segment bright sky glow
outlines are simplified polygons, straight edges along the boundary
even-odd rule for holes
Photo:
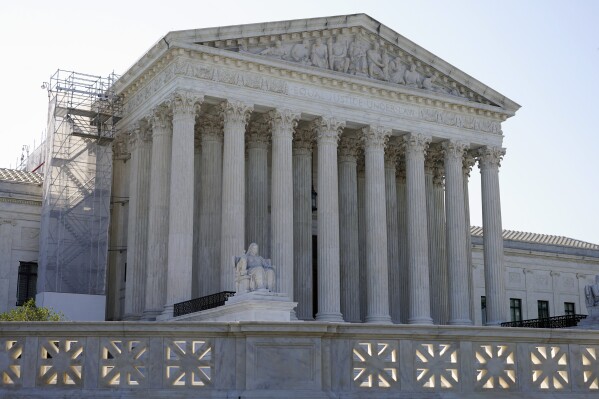
[[[113,71],[120,75],[169,31],[187,29],[356,13],[365,13],[520,104],[522,109],[503,125],[507,154],[500,169],[503,228],[564,236],[599,243],[599,60],[599,2],[591,0],[565,1],[526,1],[518,0],[486,1],[376,0],[312,1],[229,1],[217,2],[172,0],[168,1],[44,1],[20,0],[0,3],[1,75],[0,115],[3,119],[0,152],[0,167],[15,167],[23,145],[37,144],[46,125],[47,95],[39,86],[58,68],[105,76]],[[475,169],[470,186],[472,223],[481,226],[480,181]]]

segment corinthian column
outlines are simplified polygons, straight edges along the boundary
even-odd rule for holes
[[[149,171],[151,151],[151,134],[145,125],[142,129],[137,123],[130,135],[129,143],[131,150],[131,169],[129,189],[128,240],[125,299],[124,320],[138,320],[142,315],[145,298],[145,284],[146,276],[144,270],[147,258],[148,217]]]
[[[266,258],[270,256],[266,249],[269,247],[268,222],[268,165],[267,163],[268,147],[270,140],[270,127],[268,122],[264,116],[260,114],[255,114],[256,118],[250,121],[249,130],[249,134],[247,138],[247,154],[248,158],[247,163],[248,168],[247,175],[247,199],[246,222],[246,245],[253,242],[258,244],[261,249],[261,255]]]
[[[387,235],[388,268],[389,290],[389,299],[390,315],[393,323],[401,323],[400,317],[401,311],[401,288],[399,238],[399,225],[396,172],[396,168],[399,152],[398,146],[394,144],[388,144],[385,153],[385,180]]]
[[[299,114],[288,110],[274,110],[269,113],[272,124],[272,167],[271,226],[272,230],[271,245],[271,256],[273,264],[277,266],[277,291],[287,294],[294,301],[294,273],[293,262],[294,258],[293,239],[293,181],[292,158],[292,142],[294,129],[297,125]]]
[[[462,161],[464,152],[467,147],[466,144],[446,140],[443,144],[446,190],[446,229],[449,297],[449,316],[448,325],[471,325],[470,315],[469,274],[466,247],[466,234],[463,183]]]
[[[475,163],[475,159],[471,152],[465,152],[463,160],[463,168],[464,200],[465,217],[466,239],[466,250],[468,265],[469,280],[468,281],[469,285],[470,305],[470,317],[473,322],[475,319],[474,311],[480,306],[480,300],[476,300],[474,297],[474,282],[472,258],[471,229],[469,199],[469,192],[468,183],[471,170]]]
[[[435,290],[438,300],[439,298],[437,311],[439,316],[437,320],[433,320],[439,324],[447,324],[449,312],[448,297],[449,299],[448,288],[446,238],[445,198],[444,181],[444,168],[438,163],[434,166],[433,177],[433,229],[435,230],[428,235],[435,241],[434,247],[437,248],[435,266],[435,271],[430,273],[437,273]],[[430,309],[435,309],[432,305]]]
[[[150,167],[150,183],[148,233],[147,264],[145,302],[143,320],[153,320],[163,311],[166,298],[167,265],[168,259],[167,255],[169,234],[169,197],[171,162],[172,136],[172,119],[166,107],[159,107],[154,110],[152,121],[152,161]]]
[[[404,137],[406,168],[407,211],[408,243],[408,274],[410,286],[409,315],[408,324],[433,324],[430,315],[430,296],[429,279],[427,223],[424,166],[425,151],[431,139],[420,134],[410,134]]]
[[[294,269],[294,299],[298,304],[296,310],[297,318],[303,320],[313,320],[313,314],[312,241],[312,159],[313,133],[311,129],[304,126],[297,129],[293,141],[293,205]]]
[[[407,323],[409,313],[408,309],[410,291],[408,271],[408,255],[407,232],[407,204],[405,158],[403,156],[398,163],[397,178],[396,182],[397,192],[398,214],[399,248],[399,274],[400,284],[398,287],[400,300],[397,306],[391,308],[393,321],[398,320],[402,323]]]
[[[199,238],[198,261],[199,269],[198,276],[199,296],[204,296],[220,292],[220,239],[221,235],[222,199],[223,137],[223,125],[221,116],[214,112],[205,112],[200,121],[201,156],[200,177],[200,186],[204,189],[200,189],[199,230]]]
[[[499,182],[498,174],[500,162],[505,153],[505,149],[492,147],[484,147],[479,152],[478,157],[481,174],[483,224],[484,264],[486,298],[487,312],[487,325],[498,325],[506,320],[506,314],[507,304],[505,298],[502,229]]]
[[[429,282],[431,289],[431,316],[435,324],[444,324],[447,319],[447,278],[446,261],[444,252],[445,242],[443,242],[445,235],[440,232],[437,228],[439,219],[443,218],[443,223],[442,228],[445,229],[444,220],[445,209],[438,209],[436,205],[435,188],[434,178],[435,172],[440,166],[442,155],[437,149],[429,148],[425,161],[425,182],[427,213],[428,248],[429,264]]]
[[[316,316],[318,321],[343,322],[342,316],[340,312],[339,225],[338,179],[337,160],[337,145],[344,123],[339,121],[332,117],[318,119],[316,127],[318,147],[318,217],[318,312]]]
[[[365,322],[370,323],[390,323],[391,319],[389,315],[388,272],[386,213],[384,150],[391,129],[378,126],[363,128],[363,135],[365,146],[366,189],[365,193],[366,219],[367,309]]]
[[[239,101],[227,101],[222,104],[222,109],[224,121],[223,170],[221,236],[221,251],[220,255],[221,265],[221,291],[235,291],[233,257],[240,255],[244,249],[245,215],[245,128],[253,107]]]
[[[357,187],[358,209],[358,223],[359,227],[358,236],[359,243],[358,247],[359,251],[359,292],[360,314],[360,320],[364,322],[366,315],[366,229],[365,192],[366,181],[365,170],[365,163],[363,151],[362,150],[358,157],[357,166]]]
[[[357,175],[357,157],[360,145],[359,139],[343,136],[340,141],[338,162],[339,172],[340,253],[341,297],[341,311],[346,322],[360,322],[360,299],[359,274],[360,270],[359,259],[358,220]]]
[[[167,296],[163,316],[172,317],[174,304],[191,299],[193,252],[193,217],[190,217],[190,210],[193,210],[194,196],[194,131],[196,108],[204,97],[185,92],[175,92],[171,100],[173,111],[173,131],[170,186],[169,217],[168,260],[167,285]]]

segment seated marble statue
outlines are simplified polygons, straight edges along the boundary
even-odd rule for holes
[[[585,286],[584,293],[585,291],[586,303],[587,309],[594,308],[599,308],[599,275],[595,275],[595,284]]]
[[[235,259],[236,277],[237,293],[243,293],[261,290],[274,291],[275,287],[275,272],[274,268],[271,264],[270,259],[265,259],[258,255],[258,245],[255,243],[251,243],[248,248],[247,252],[243,255]]]

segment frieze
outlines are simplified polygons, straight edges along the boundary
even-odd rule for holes
[[[318,100],[376,111],[395,114],[399,116],[460,128],[488,133],[502,135],[501,122],[439,109],[410,106],[386,101],[364,98],[347,93],[326,91],[297,85],[289,85],[286,81],[261,75],[256,73],[230,70],[209,65],[196,63],[190,60],[179,60],[168,65],[168,66],[128,100],[125,105],[125,114],[129,113],[146,101],[165,84],[176,76],[185,76],[208,80],[276,93]]]

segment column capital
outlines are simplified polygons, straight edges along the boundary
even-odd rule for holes
[[[368,126],[361,129],[362,135],[362,140],[364,141],[364,145],[365,149],[384,149],[387,144],[389,137],[391,133],[391,129],[383,126],[378,125],[376,126]]]
[[[342,131],[345,126],[345,122],[339,120],[334,117],[321,117],[314,120],[314,126],[316,133],[318,143],[330,143],[337,144]]]
[[[430,174],[428,175],[434,174],[435,169],[439,167],[439,166],[443,164],[443,149],[439,147],[440,146],[436,144],[429,147],[426,152],[424,167],[425,169],[425,174]]]
[[[300,117],[300,113],[287,109],[277,109],[269,111],[267,118],[272,126],[272,135],[276,137],[286,136],[287,137],[293,137],[294,129],[297,127],[298,121]]]
[[[128,140],[129,149],[133,150],[143,143],[148,143],[152,141],[152,136],[147,124],[143,124],[139,122],[135,122],[132,126],[129,133]]]
[[[204,95],[202,94],[192,92],[177,90],[171,94],[169,101],[171,107],[173,111],[173,118],[182,117],[195,117],[196,111],[204,100]]]
[[[148,118],[150,121],[152,128],[152,135],[161,134],[172,134],[172,115],[169,109],[165,105],[161,105],[156,107],[152,110],[151,114]]]
[[[469,145],[463,142],[453,140],[449,140],[441,143],[442,151],[445,159],[462,159],[466,150],[469,148]]]
[[[131,156],[130,152],[130,148],[128,144],[129,140],[129,135],[123,132],[119,132],[115,137],[114,141],[112,143],[112,154],[114,160],[128,160]]]
[[[428,147],[431,141],[431,137],[426,136],[420,133],[411,133],[401,137],[403,147],[407,155],[408,154],[424,154]]]
[[[298,151],[306,154],[311,153],[313,146],[315,137],[314,132],[313,126],[309,125],[302,125],[296,127],[295,132],[293,139],[293,151],[297,153]]]
[[[253,111],[253,106],[238,100],[228,100],[221,103],[221,110],[225,122],[239,123],[245,126],[249,121],[251,114]]]
[[[352,162],[357,162],[357,158],[361,147],[361,143],[359,139],[355,137],[342,136],[340,139],[338,149],[338,160],[341,162],[347,161]]]
[[[443,186],[444,184],[444,179],[445,171],[443,166],[439,163],[437,163],[433,170],[433,185],[439,186]]]
[[[463,162],[463,173],[465,177],[470,177],[470,173],[472,169],[472,168],[476,162],[476,159],[472,151],[467,151],[464,153]]]
[[[505,148],[495,147],[482,147],[477,152],[477,156],[480,169],[498,168],[506,152]]]
[[[216,112],[205,112],[200,118],[199,123],[200,139],[202,142],[211,141],[223,141],[223,121],[220,114]]]
[[[397,169],[397,164],[400,156],[401,150],[400,146],[396,142],[392,143],[388,143],[385,149],[385,168],[390,169]]]
[[[249,125],[249,132],[247,136],[247,148],[259,148],[266,149],[270,143],[271,138],[270,129],[270,119],[268,115],[261,114],[257,114],[256,118],[251,118]]]

